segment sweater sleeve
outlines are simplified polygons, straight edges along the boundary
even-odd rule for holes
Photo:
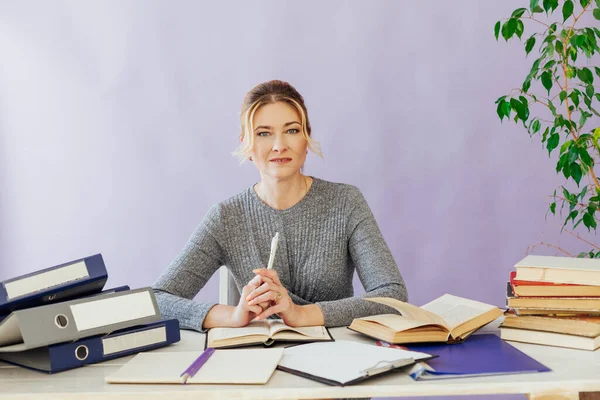
[[[183,249],[166,270],[152,286],[155,293],[160,311],[164,317],[178,319],[182,328],[196,330],[202,332],[206,331],[202,328],[205,317],[209,311],[216,303],[195,302],[193,299],[219,267],[225,263],[225,254],[216,236],[217,229],[220,225],[220,219],[218,205],[214,205],[209,211],[194,232]]]
[[[321,307],[324,317],[326,327],[347,326],[356,318],[372,315],[398,312],[387,306],[363,300],[368,297],[390,297],[403,301],[407,301],[407,292],[404,281],[389,249],[381,233],[374,217],[362,193],[356,187],[351,187],[349,195],[349,217],[347,226],[349,255],[356,269],[358,276],[366,291],[364,295],[331,301],[316,302]]]

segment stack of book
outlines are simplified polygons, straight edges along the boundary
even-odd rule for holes
[[[512,271],[507,286],[507,305],[510,309],[500,327],[502,339],[530,343],[590,350],[600,347],[600,259],[541,256],[528,256],[515,265],[516,271]]]
[[[95,255],[0,282],[0,361],[44,372],[53,373],[165,346],[180,341],[179,323],[176,319],[163,320],[151,287],[132,290],[127,286],[103,290],[109,276],[102,255]]]

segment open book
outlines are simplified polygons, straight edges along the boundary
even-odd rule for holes
[[[213,328],[208,331],[206,338],[207,342],[206,347],[220,348],[237,347],[261,344],[268,346],[272,345],[275,341],[298,342],[333,341],[327,329],[323,326],[293,327],[288,326],[280,319],[270,320],[254,321],[244,327],[236,328]]]
[[[377,315],[354,319],[349,329],[362,333],[368,336],[394,343],[441,342],[451,343],[463,340],[476,330],[499,317],[504,313],[495,306],[451,295],[446,294],[420,307],[391,298],[369,298],[363,299],[390,306],[403,315],[387,314]]]

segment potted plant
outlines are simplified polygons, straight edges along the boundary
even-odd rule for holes
[[[518,40],[523,42],[525,54],[534,59],[530,71],[520,86],[511,90],[496,100],[496,109],[501,122],[506,118],[524,126],[530,136],[538,136],[548,153],[559,152],[555,171],[564,176],[565,183],[555,190],[549,202],[549,213],[561,215],[562,228],[589,244],[589,251],[578,254],[579,257],[600,258],[600,246],[581,237],[575,230],[584,229],[596,231],[600,210],[600,182],[594,168],[600,157],[600,127],[597,119],[600,115],[600,68],[591,61],[600,53],[600,0],[561,1],[557,0],[530,0],[528,8],[518,8],[507,18],[497,22],[494,28],[495,39]],[[569,252],[559,247],[549,245],[570,256]]]

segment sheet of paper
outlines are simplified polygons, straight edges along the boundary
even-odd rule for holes
[[[285,348],[284,353],[279,365],[285,367],[310,374],[319,377],[343,383],[362,377],[366,369],[381,367],[387,364],[406,358],[419,359],[429,358],[429,354],[408,351],[400,349],[382,347],[350,341],[339,340],[334,342],[319,342]]]

